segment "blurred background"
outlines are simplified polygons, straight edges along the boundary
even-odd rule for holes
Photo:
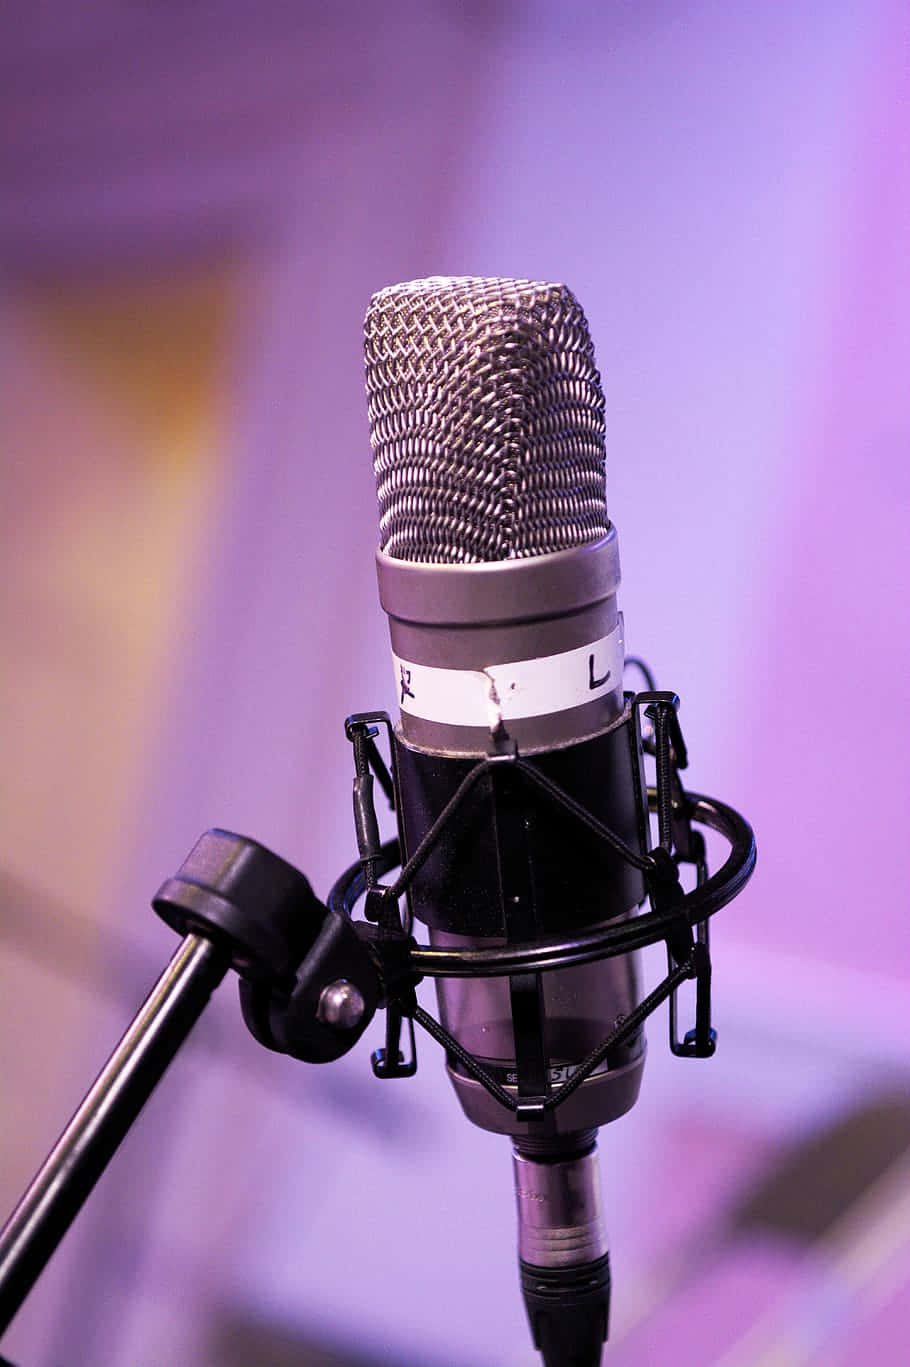
[[[608,399],[608,508],[619,529],[628,642],[682,698],[692,786],[740,806],[758,832],[759,872],[713,931],[719,1053],[710,1064],[670,1059],[659,1014],[639,1106],[600,1137],[614,1273],[612,1360],[626,1367],[853,1367],[904,1363],[910,1322],[910,952],[907,925],[910,433],[910,10],[904,0],[797,0],[787,5],[707,0],[396,0],[392,3],[12,3],[0,12],[0,727],[0,1199],[10,1209],[174,947],[148,901],[208,825],[248,832],[305,870],[320,896],[353,857],[346,713],[395,703],[372,560],[377,530],[362,374],[362,316],[376,288],[426,274],[497,274],[566,281],[586,308]],[[413,1082],[374,1082],[367,1041],[334,1066],[309,1068],[263,1051],[248,1035],[227,982],[130,1135],[2,1345],[19,1367],[248,1367],[531,1367],[535,1362],[517,1284],[509,1145],[464,1121],[429,1039]]]

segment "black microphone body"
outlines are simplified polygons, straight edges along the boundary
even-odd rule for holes
[[[616,598],[619,570],[616,532],[606,516],[602,395],[584,315],[566,287],[528,282],[445,278],[394,286],[374,297],[366,322],[367,377],[382,537],[378,559],[380,597],[389,620],[401,716],[393,740],[402,859],[410,858],[480,757],[494,760],[420,868],[409,889],[410,913],[428,927],[432,944],[462,948],[520,943],[586,931],[634,913],[645,895],[641,873],[515,772],[516,754],[634,849],[648,849],[648,819],[641,807],[641,748],[622,689],[623,629]],[[595,1130],[630,1109],[637,1098],[646,1051],[641,1029],[615,1050],[560,1106],[545,1111],[541,1103],[639,1002],[637,959],[632,954],[550,972],[438,980],[441,1023],[522,1104],[508,1111],[451,1057],[447,1069],[467,1117],[483,1128],[513,1136],[521,1279],[534,1338],[548,1367],[597,1367],[608,1326],[609,1262],[600,1204]]]

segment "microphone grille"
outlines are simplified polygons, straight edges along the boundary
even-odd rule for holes
[[[604,536],[609,527],[605,495],[604,399],[586,319],[572,292],[562,284],[491,278],[433,277],[387,287],[373,296],[365,321],[366,386],[380,517],[381,549],[394,558],[413,561],[456,563],[498,561],[569,549]]]

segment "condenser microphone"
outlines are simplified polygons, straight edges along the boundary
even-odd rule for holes
[[[366,377],[380,523],[379,591],[389,621],[400,719],[393,740],[402,860],[413,857],[480,756],[491,760],[455,823],[448,823],[409,884],[410,913],[428,927],[432,945],[462,949],[508,945],[585,932],[632,915],[645,896],[641,871],[515,774],[518,755],[542,791],[550,784],[643,855],[649,846],[647,820],[641,809],[641,748],[622,686],[624,652],[617,541],[606,507],[603,394],[584,311],[565,285],[511,279],[429,278],[385,288],[373,297],[365,322]],[[513,1139],[521,1278],[532,1333],[548,1367],[597,1367],[608,1323],[609,1261],[598,1183],[596,1130],[635,1104],[646,1051],[640,1028],[612,1051],[557,1109],[545,1106],[548,1093],[565,1082],[639,1000],[637,956],[625,954],[552,971],[438,979],[440,1018],[447,1031],[519,1102],[513,1110],[501,1106],[451,1051],[447,1069],[468,1119]]]
[[[373,298],[366,320],[367,389],[380,510],[379,595],[389,617],[400,718],[395,727],[384,710],[349,715],[358,860],[340,875],[322,905],[304,875],[251,838],[214,827],[203,835],[152,904],[183,941],[0,1233],[0,1334],[8,1324],[228,967],[238,973],[244,1021],[261,1045],[305,1062],[327,1063],[352,1049],[380,1007],[386,1011],[386,1045],[372,1054],[376,1077],[408,1077],[416,1071],[415,1023],[445,1048],[451,1083],[469,1120],[513,1139],[521,1280],[532,1333],[547,1367],[598,1367],[608,1324],[610,1277],[596,1161],[596,1130],[635,1104],[644,1063],[643,1021],[668,1000],[672,1053],[699,1059],[714,1053],[708,920],[740,892],[756,864],[755,838],[743,816],[721,801],[684,790],[678,773],[687,763],[673,692],[624,693],[617,543],[605,500],[604,402],[585,317],[563,285],[504,279],[434,278],[386,288]],[[665,941],[668,975],[640,1001],[636,951]],[[374,777],[397,808],[398,838],[382,841],[372,794]],[[725,863],[710,875],[701,826],[717,831],[730,845]],[[676,993],[686,980],[694,985],[694,1027],[679,1036]],[[644,784],[640,709],[653,721],[654,786]],[[418,1002],[415,989],[424,975],[438,979],[439,1021]],[[391,739],[392,776],[374,740],[381,726]],[[429,927],[429,946],[411,936],[411,917]],[[694,870],[694,887],[682,891],[681,865]],[[411,1057],[398,1047],[407,1018]],[[646,891],[652,910],[637,915]],[[364,920],[351,914],[362,896]]]

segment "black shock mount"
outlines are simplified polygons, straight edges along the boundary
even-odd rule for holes
[[[354,819],[359,858],[336,880],[323,907],[301,875],[255,842],[220,831],[206,832],[175,878],[164,884],[152,905],[174,929],[233,939],[244,1021],[260,1044],[308,1062],[330,1062],[353,1047],[379,1007],[386,1009],[386,1043],[372,1054],[372,1071],[381,1080],[413,1076],[417,1066],[414,1026],[418,1025],[501,1105],[528,1121],[557,1108],[669,998],[670,1048],[678,1056],[703,1058],[714,1054],[717,1034],[712,1024],[709,918],[738,893],[752,872],[756,852],[750,826],[732,807],[684,790],[679,775],[688,762],[674,693],[651,689],[627,696],[627,709],[619,726],[633,728],[632,744],[654,759],[656,781],[639,795],[641,808],[656,815],[657,841],[651,849],[636,849],[585,810],[572,797],[521,756],[513,741],[476,760],[403,866],[398,838],[382,841],[374,797],[376,782],[393,810],[396,802],[395,750],[392,724],[387,712],[355,713],[344,724],[354,757]],[[401,900],[444,834],[461,820],[472,791],[500,767],[508,765],[515,782],[559,809],[642,873],[651,911],[567,936],[485,948],[456,949],[417,944]],[[505,1088],[440,1022],[418,1004],[415,988],[424,977],[483,977],[548,972],[632,952],[661,940],[667,944],[668,974],[579,1064],[566,1081],[533,1098],[525,1087]],[[709,876],[701,825],[717,830],[729,843],[728,858],[716,874]],[[695,982],[694,1022],[680,1037],[678,992],[687,979]],[[254,928],[261,938],[284,944],[284,958],[237,954],[255,939]],[[391,772],[375,741],[384,730],[392,759]],[[347,997],[347,1010],[331,1011],[330,988],[339,1000]],[[285,897],[263,896],[264,889],[282,884]],[[684,892],[681,870],[691,868],[692,889]],[[362,900],[364,920],[352,918]]]
[[[657,843],[645,854],[627,844],[521,757],[515,745],[477,760],[392,882],[380,881],[401,864],[398,839],[381,842],[372,794],[373,775],[393,805],[396,784],[375,743],[380,727],[386,731],[394,764],[391,721],[384,711],[348,717],[345,730],[354,749],[356,821],[360,859],[339,877],[328,897],[329,912],[351,916],[362,897],[366,919],[378,928],[371,942],[380,969],[390,954],[397,974],[408,964],[397,995],[389,1001],[386,1047],[373,1055],[373,1071],[380,1077],[410,1076],[416,1069],[413,1024],[419,1025],[503,1106],[525,1119],[556,1109],[668,998],[670,1005],[670,1045],[674,1055],[705,1058],[715,1053],[716,1033],[712,1025],[709,918],[736,896],[751,874],[755,861],[754,839],[749,825],[732,807],[684,790],[679,775],[689,762],[678,718],[679,698],[673,693],[650,689],[631,696],[622,725],[633,727],[645,753],[655,758],[656,782],[641,794],[642,805],[657,816]],[[511,765],[517,781],[543,795],[644,874],[651,912],[569,937],[492,948],[450,949],[416,944],[399,902],[447,828],[459,819],[470,792],[496,765]],[[416,1002],[414,988],[422,977],[500,976],[520,972],[545,972],[628,953],[662,940],[667,944],[668,970],[663,980],[629,1013],[559,1086],[530,1103],[522,1088],[507,1089],[435,1019]],[[716,874],[709,877],[702,825],[718,831],[729,843],[728,857]],[[695,1019],[680,1039],[678,990],[686,980],[695,980]],[[695,886],[684,892],[680,872],[689,865]],[[408,1053],[400,1052],[402,1022],[409,1023]],[[643,736],[642,715],[652,724]]]

